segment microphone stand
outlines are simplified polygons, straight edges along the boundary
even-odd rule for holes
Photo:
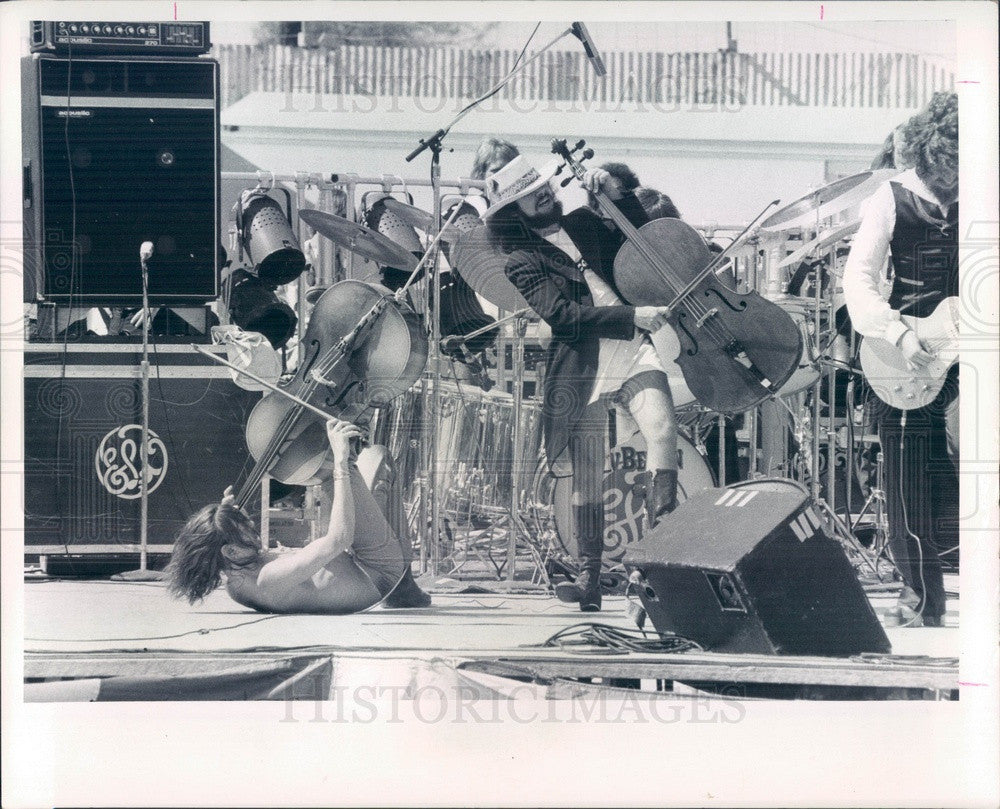
[[[140,249],[142,296],[142,359],[140,364],[142,413],[140,457],[140,560],[138,569],[117,574],[111,577],[116,580],[139,581],[157,581],[163,578],[163,573],[148,570],[148,536],[149,440],[149,362],[148,343],[150,324],[150,311],[148,293],[148,271],[147,260],[152,254],[151,244],[147,251],[145,242]]]
[[[440,297],[438,261],[439,249],[435,240],[430,249],[433,253],[427,275],[433,310],[431,317],[431,336],[428,358],[430,368],[430,408],[427,407],[427,385],[422,391],[424,447],[421,456],[428,459],[424,468],[429,470],[430,482],[428,487],[426,475],[421,481],[422,492],[428,495],[419,497],[419,519],[421,527],[426,533],[420,544],[420,563],[422,571],[430,570],[433,575],[438,575],[439,556],[438,539],[440,528],[440,502],[438,494],[440,477],[437,434],[439,430],[441,381],[440,364]],[[435,238],[441,233],[440,155],[443,148],[443,141],[453,126],[484,101],[496,93],[562,39],[574,33],[572,26],[562,32],[531,57],[512,70],[490,90],[463,108],[447,126],[418,141],[418,146],[404,158],[409,163],[426,150],[431,150],[430,174],[433,204]],[[430,510],[428,531],[427,508],[429,504]]]

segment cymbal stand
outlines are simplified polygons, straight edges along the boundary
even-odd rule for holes
[[[852,532],[858,527],[866,515],[872,514],[875,527],[875,537],[871,549],[877,559],[886,555],[888,547],[888,522],[885,492],[884,463],[884,454],[880,450],[876,456],[876,482],[871,488],[868,496],[859,513],[851,524]]]
[[[821,436],[821,391],[822,373],[812,385],[812,455],[810,467],[810,493],[813,501],[825,516],[832,534],[844,544],[854,550],[875,575],[879,575],[877,560],[858,540],[851,526],[835,512],[835,488],[836,442],[834,418],[836,400],[834,370],[830,368],[827,373],[828,385],[827,476],[826,497],[821,497],[819,471]],[[815,359],[817,366],[824,348],[822,344],[823,287],[821,265],[816,265],[814,284],[814,299],[813,303]],[[819,233],[819,223],[817,218],[816,229]],[[835,245],[831,250],[835,252]]]
[[[439,467],[437,434],[440,426],[441,375],[440,370],[440,322],[439,245],[442,233],[440,202],[440,143],[431,147],[433,155],[431,174],[435,224],[434,237],[420,261],[405,284],[395,294],[398,301],[402,299],[419,274],[420,267],[426,265],[425,275],[428,280],[429,309],[431,326],[431,337],[428,349],[428,363],[431,367],[429,391],[427,374],[421,379],[422,425],[421,459],[424,472],[418,482],[418,504],[421,535],[420,552],[420,570],[438,574],[440,561],[439,532],[441,524],[440,507],[441,471]],[[457,207],[447,224],[451,224],[458,212]]]
[[[525,340],[527,321],[523,314],[514,320],[512,350],[513,423],[512,431],[510,517],[508,526],[507,565],[506,579],[508,586],[512,586],[514,582],[518,534],[525,537],[527,546],[532,553],[533,560],[547,587],[549,583],[544,563],[520,514],[521,498],[521,474],[524,461],[522,450],[521,430],[525,357]]]
[[[428,148],[432,154],[430,174],[434,209],[434,233],[439,236],[441,229],[440,155],[443,148],[443,141],[453,126],[484,101],[496,94],[516,76],[524,72],[529,65],[541,57],[563,38],[574,35],[573,27],[564,30],[532,56],[516,66],[491,89],[465,106],[445,127],[418,141],[418,145],[404,159],[409,163]],[[429,411],[425,408],[424,427],[436,428],[440,404],[440,290],[437,281],[437,255],[435,251],[434,272],[427,275],[434,306],[433,310],[431,343],[428,360],[432,368],[431,374],[435,383],[431,395],[431,407]],[[440,522],[440,506],[437,489],[440,476],[437,467],[437,440],[431,440],[428,462],[433,483],[430,487],[430,537],[431,543],[430,568],[435,575],[438,571],[437,535]],[[421,541],[421,567],[426,570],[427,560],[426,542]],[[424,514],[426,498],[421,497],[421,526],[427,526]]]

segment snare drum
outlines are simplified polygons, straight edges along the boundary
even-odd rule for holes
[[[620,562],[628,545],[643,538],[643,501],[632,492],[637,476],[645,470],[646,445],[642,435],[638,431],[606,454],[604,477],[605,531],[604,558],[606,562]],[[535,497],[539,504],[549,507],[558,548],[577,558],[578,551],[573,528],[571,503],[572,477],[555,478],[550,474],[543,460],[539,464],[535,477]],[[705,459],[693,444],[684,436],[678,435],[678,502],[684,501],[697,491],[715,486],[714,477]]]

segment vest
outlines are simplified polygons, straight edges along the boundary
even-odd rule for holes
[[[890,182],[895,201],[896,219],[890,246],[895,279],[889,302],[889,306],[906,314],[922,317],[928,316],[944,298],[958,295],[958,246],[957,242],[958,202],[950,206],[946,217],[942,216],[939,206],[918,196],[898,183]]]

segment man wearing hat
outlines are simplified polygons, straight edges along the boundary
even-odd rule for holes
[[[543,425],[545,449],[550,469],[557,475],[573,474],[572,512],[582,572],[575,582],[555,589],[561,600],[579,602],[582,611],[598,611],[601,604],[600,575],[604,538],[603,475],[605,430],[608,403],[627,406],[647,443],[647,470],[642,479],[647,526],[651,527],[676,506],[677,482],[676,422],[667,375],[647,335],[665,325],[668,310],[664,307],[633,307],[624,303],[612,278],[613,261],[625,237],[609,229],[590,209],[580,208],[565,215],[549,183],[552,171],[541,174],[521,155],[486,178],[489,206],[483,215],[491,245],[506,256],[505,273],[538,315],[551,327],[553,339],[550,347],[543,396]],[[590,169],[582,182],[589,192],[604,191],[636,227],[649,221],[632,192],[623,193],[606,169]]]

